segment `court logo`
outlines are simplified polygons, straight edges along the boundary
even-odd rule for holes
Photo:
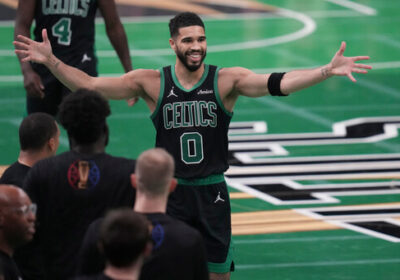
[[[100,179],[100,171],[98,167],[94,161],[77,160],[70,165],[67,175],[69,184],[72,188],[81,190],[90,189],[94,188],[98,183]]]
[[[354,206],[331,207],[302,209],[295,209],[295,211],[318,220],[322,220],[340,227],[355,231],[378,238],[397,243],[400,242],[400,204],[395,205],[376,205]]]
[[[393,242],[400,242],[400,203],[383,203],[378,197],[389,197],[395,194],[400,194],[400,153],[383,153],[331,155],[291,157],[286,147],[322,145],[347,145],[375,143],[385,140],[398,138],[398,131],[400,127],[400,116],[389,117],[360,118],[343,121],[333,124],[332,132],[301,133],[285,134],[266,134],[267,124],[260,122],[232,123],[229,132],[229,168],[225,175],[230,186],[274,205],[298,205],[325,204],[336,205],[342,203],[341,198],[352,196],[364,197],[369,196],[376,196],[376,203],[365,206],[334,206],[322,208],[310,208],[293,210],[308,216],[334,224],[340,227],[349,229]]]
[[[286,146],[339,145],[373,143],[389,139],[397,138],[400,125],[400,117],[378,117],[376,118],[363,118],[348,120],[333,124],[333,132],[323,133],[264,134],[258,129],[263,126],[266,132],[266,125],[260,126],[257,122],[238,125],[232,124],[229,137],[229,168],[225,175],[232,186],[246,192],[250,192],[267,201],[276,204],[334,203],[339,202],[333,198],[336,193],[353,195],[362,194],[368,194],[398,193],[400,189],[397,183],[377,183],[367,184],[357,183],[326,185],[313,184],[308,186],[296,182],[301,181],[390,179],[400,178],[400,153],[372,154],[362,154],[290,157]],[[247,131],[247,135],[241,135],[242,131]],[[248,133],[253,128],[254,133]]]

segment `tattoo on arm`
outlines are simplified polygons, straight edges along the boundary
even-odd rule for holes
[[[51,65],[56,69],[57,69],[61,61],[55,57],[53,56],[54,57],[50,57],[50,65]]]
[[[328,78],[329,76],[329,70],[325,67],[321,69],[321,73],[324,78]]]

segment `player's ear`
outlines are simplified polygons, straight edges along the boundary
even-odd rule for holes
[[[132,173],[130,177],[131,179],[131,185],[134,186],[132,187],[136,189],[137,187],[137,178],[135,173],[133,173],[133,175]]]
[[[48,146],[51,152],[53,152],[57,149],[57,145],[55,137],[51,137],[48,141]]]
[[[150,256],[153,248],[153,243],[150,241],[148,241],[146,245],[144,250],[144,254],[142,254],[146,257]]]
[[[177,185],[177,180],[174,178],[172,178],[170,184],[169,188],[169,192],[171,193],[176,189]]]
[[[4,224],[4,214],[2,210],[0,210],[0,228],[2,228]]]
[[[176,50],[176,46],[175,42],[173,38],[170,38],[169,41],[169,43],[171,47],[175,52]]]

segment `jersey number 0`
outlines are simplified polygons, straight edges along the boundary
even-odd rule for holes
[[[204,158],[203,151],[203,142],[202,135],[196,132],[192,132],[188,133],[183,133],[180,138],[181,154],[181,160],[187,164],[196,164],[200,163],[203,159]]]

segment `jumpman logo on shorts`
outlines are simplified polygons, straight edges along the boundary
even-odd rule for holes
[[[225,202],[225,200],[221,198],[220,193],[219,191],[215,201],[213,202],[216,203],[219,201]]]

